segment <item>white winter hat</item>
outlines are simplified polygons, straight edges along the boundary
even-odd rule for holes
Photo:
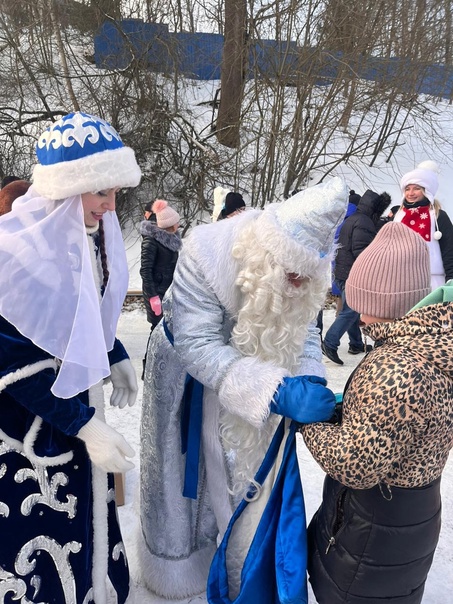
[[[263,248],[268,251],[287,272],[293,272],[303,276],[313,276],[326,267],[329,267],[335,253],[334,238],[336,230],[343,220],[348,202],[349,189],[341,178],[336,177],[327,181],[301,191],[283,202],[267,205],[256,222],[258,240]]]
[[[140,183],[141,172],[132,149],[125,146],[116,130],[106,121],[82,112],[76,112],[66,115],[46,129],[39,138],[36,147],[38,163],[34,166],[32,179],[35,191],[40,195],[53,200],[63,199],[75,195],[119,187],[135,187]]]
[[[400,186],[404,199],[405,187],[411,184],[420,186],[424,188],[426,198],[433,204],[438,188],[438,178],[436,173],[434,170],[419,166],[431,165],[435,162],[428,162],[423,162],[415,169],[403,175],[400,182]]]

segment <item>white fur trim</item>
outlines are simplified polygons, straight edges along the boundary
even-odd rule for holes
[[[151,554],[144,543],[143,536],[139,535],[135,540],[138,561],[142,580],[146,587],[154,593],[165,598],[181,600],[205,592],[209,570],[216,548],[214,544],[191,554],[188,559],[174,560],[164,559]]]
[[[42,419],[38,416],[36,416],[30,428],[24,438],[23,447],[24,453],[31,462],[37,465],[48,467],[65,464],[69,462],[73,457],[73,451],[66,452],[54,457],[50,457],[46,456],[42,457],[36,455],[34,451],[34,444],[42,424]]]
[[[184,239],[184,252],[194,259],[194,265],[199,267],[206,281],[215,293],[219,301],[232,317],[236,315],[241,304],[241,293],[235,283],[239,270],[239,265],[232,255],[232,247],[242,229],[251,221],[253,221],[261,214],[261,210],[247,210],[232,218],[220,221],[213,224],[200,225],[193,229],[188,237]]]
[[[141,177],[141,171],[136,161],[134,151],[128,147],[123,147],[116,149],[95,153],[79,159],[48,165],[35,164],[32,179],[34,189],[42,196],[55,200],[61,199],[89,192],[94,192],[117,187],[134,187],[139,184]]]
[[[0,379],[0,392],[5,388],[15,382],[32,376],[41,371],[48,368],[52,368],[56,371],[58,365],[56,359],[46,359],[20,368],[13,372],[7,374]]]
[[[219,399],[221,404],[229,413],[239,416],[255,427],[261,428],[268,417],[270,412],[270,405],[276,389],[286,376],[290,375],[288,371],[269,362],[264,362],[254,357],[245,357],[235,362],[229,367],[228,372],[221,384],[219,391]]]
[[[107,499],[108,486],[106,473],[91,463],[92,471],[93,509],[93,556],[92,581],[94,600],[97,604],[107,604],[107,599],[106,578],[108,574],[108,525],[107,520],[108,516]]]
[[[54,466],[63,464],[69,462],[73,456],[73,452],[69,451],[54,457],[46,456],[42,457],[35,455],[33,447],[42,424],[42,419],[37,415],[25,436],[23,443],[15,439],[10,437],[2,430],[0,430],[0,437],[9,446],[24,453],[30,461],[36,465],[45,466]],[[57,361],[54,359],[46,359],[24,367],[5,375],[0,381],[0,391],[15,382],[32,376],[47,368],[57,369]]]
[[[23,452],[23,443],[20,441],[11,437],[5,433],[1,428],[0,431],[0,440],[4,441],[4,442],[9,448],[14,449],[20,452]]]
[[[108,506],[107,502],[108,494],[108,484],[107,473],[102,470],[91,463],[92,473],[93,509],[93,557],[92,576],[93,598],[96,604],[107,604],[107,589],[106,578],[108,574]],[[103,420],[104,416],[104,398],[102,382],[100,382],[89,389],[89,399],[90,407],[96,408],[96,416]]]

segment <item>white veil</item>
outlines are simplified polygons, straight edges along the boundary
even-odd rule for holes
[[[121,231],[115,212],[105,212],[103,219],[107,259],[110,276],[101,304],[94,279],[80,195],[57,201],[38,196],[32,185],[25,195],[15,200],[12,211],[0,217],[0,314],[36,345],[61,361],[58,376],[51,390],[54,395],[63,398],[72,397],[110,375],[110,370],[107,353],[113,346],[118,320],[128,285],[128,269]]]

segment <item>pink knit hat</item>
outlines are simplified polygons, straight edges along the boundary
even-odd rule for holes
[[[346,283],[345,291],[347,304],[354,310],[362,314],[383,319],[393,319],[404,316],[410,309],[431,291],[430,260],[428,248],[422,237],[401,223],[390,222],[383,226],[369,246],[359,255],[353,265]]]
[[[180,217],[178,213],[168,205],[168,202],[164,200],[156,200],[152,206],[152,210],[156,215],[157,222],[157,226],[164,229],[174,226],[180,222]]]

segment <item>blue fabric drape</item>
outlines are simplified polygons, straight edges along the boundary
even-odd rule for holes
[[[296,453],[295,435],[296,425],[293,421],[290,427],[280,468],[269,498],[244,562],[241,577],[240,594],[233,600],[229,599],[228,577],[226,563],[226,553],[230,537],[235,523],[250,502],[246,499],[242,500],[232,517],[223,539],[214,557],[208,579],[207,595],[209,604],[249,604],[254,601],[263,604],[307,604],[308,600],[306,579],[307,551],[306,523],[304,501]],[[284,418],[276,432],[260,468],[255,477],[256,481],[262,484],[274,463],[284,435]]]

